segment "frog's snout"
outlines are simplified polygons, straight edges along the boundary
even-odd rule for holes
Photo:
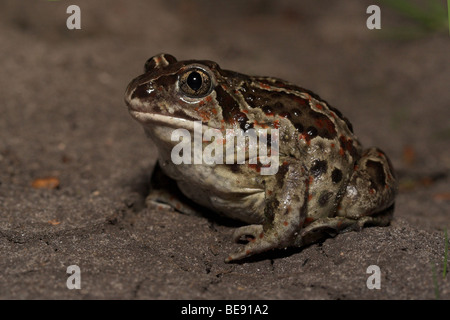
[[[152,97],[152,93],[154,92],[154,88],[152,82],[142,78],[146,75],[142,75],[132,80],[127,87],[125,93],[125,101],[128,106],[129,107],[133,105],[133,100],[137,99],[137,101],[142,101]]]

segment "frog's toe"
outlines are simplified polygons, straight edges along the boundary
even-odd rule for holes
[[[357,231],[360,231],[363,227],[370,226],[388,226],[392,220],[395,206],[393,203],[390,207],[380,212],[370,216],[366,216],[359,218],[357,223],[358,227]]]
[[[243,242],[244,241],[246,242],[253,241],[258,238],[262,233],[263,235],[263,229],[262,225],[258,225],[254,224],[256,225],[249,225],[238,228],[233,234],[233,238],[234,242],[239,243]]]
[[[230,254],[226,259],[225,257],[225,262],[228,263],[234,261],[240,260],[250,255],[247,251],[247,254],[245,249],[241,249],[240,251]]]
[[[238,251],[230,254],[225,260],[226,263],[243,259],[252,255],[256,253],[260,250],[255,250],[255,241],[249,243],[242,248]]]
[[[266,241],[261,238],[257,238],[250,241],[242,248],[238,251],[229,255],[225,260],[225,262],[229,262],[243,259],[253,255],[268,251],[280,247],[279,243],[277,242]],[[263,235],[264,238],[264,234]]]
[[[248,242],[243,248],[236,252],[229,255],[225,260],[226,263],[233,261],[240,260],[249,256],[255,253],[255,249],[259,247],[258,243],[264,235],[263,226],[255,224],[256,225],[249,225],[238,228],[233,234],[233,238],[236,243]]]
[[[229,255],[225,260],[225,262],[229,262],[243,259],[253,255],[269,251],[270,250],[278,248],[286,248],[288,245],[281,244],[278,238],[275,238],[273,234],[264,232],[261,225],[251,225],[241,231],[248,231],[242,234],[248,235],[249,231],[255,232],[255,235],[252,235],[251,238],[245,246],[238,251]],[[236,232],[240,231],[239,228]]]
[[[155,208],[158,210],[170,211],[174,209],[172,206],[163,202],[158,201],[158,200],[147,197],[145,201],[147,209],[148,208]]]
[[[146,198],[145,202],[147,207],[155,207],[159,209],[166,210],[175,210],[184,214],[195,216],[201,216],[200,212],[186,202],[181,200],[176,194],[171,194],[164,190],[152,190]]]

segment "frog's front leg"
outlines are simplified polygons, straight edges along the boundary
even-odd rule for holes
[[[293,244],[297,235],[303,224],[307,214],[307,207],[309,184],[309,178],[307,178],[302,164],[297,161],[290,160],[283,163],[275,177],[266,183],[266,189],[265,220],[263,225],[251,225],[242,227],[237,230],[234,235],[235,240],[239,240],[243,236],[250,236],[250,240],[243,249],[228,256],[225,260],[227,262],[242,259],[249,256],[277,248],[283,248]]]
[[[182,213],[195,216],[201,216],[201,209],[192,202],[192,201],[182,194],[177,185],[177,182],[166,175],[162,170],[159,162],[157,162],[153,171],[150,182],[150,188],[149,193],[145,200],[147,207],[155,206],[161,208],[173,209]]]

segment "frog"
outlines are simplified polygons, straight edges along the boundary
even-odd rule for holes
[[[348,231],[359,231],[368,226],[388,226],[392,220],[398,187],[395,172],[387,155],[377,147],[363,148],[353,130],[352,124],[340,111],[311,91],[276,77],[251,76],[221,68],[218,63],[208,60],[178,60],[170,54],[162,53],[149,58],[144,64],[144,73],[133,79],[126,88],[125,102],[132,118],[141,124],[147,136],[152,140],[158,151],[158,159],[152,175],[147,204],[161,204],[187,214],[196,214],[200,208],[240,221],[242,225],[234,230],[232,237],[238,248],[226,256],[224,262],[236,262],[290,247],[301,248]],[[173,149],[179,141],[171,139],[175,130],[182,129],[193,132],[195,123],[200,123],[202,128],[212,128],[221,132],[233,128],[244,130],[278,130],[278,166],[275,174],[261,175],[264,164],[237,163],[174,163],[171,157]]]

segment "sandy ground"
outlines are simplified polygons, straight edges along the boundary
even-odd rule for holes
[[[450,39],[447,28],[412,37],[393,35],[401,28],[412,29],[417,25],[382,5],[382,31],[367,30],[365,9],[375,1],[193,1],[72,1],[82,9],[82,30],[69,31],[66,27],[68,1],[5,1],[0,2],[0,98],[0,299],[419,299],[450,298],[450,277],[442,278],[444,253],[444,229],[450,227],[450,122]],[[223,258],[238,247],[230,239],[236,225],[213,218],[194,217],[144,207],[150,174],[158,151],[144,135],[141,127],[129,116],[123,100],[124,90],[129,81],[140,73],[147,58],[161,52],[171,53],[180,60],[193,58],[215,60],[224,68],[251,74],[277,76],[311,89],[342,111],[352,122],[356,133],[365,146],[379,146],[389,155],[400,177],[401,188],[396,203],[395,219],[389,227],[347,233],[305,248],[274,252],[241,264],[224,264]],[[81,271],[81,290],[68,290],[66,268],[77,264]],[[381,290],[369,290],[366,285],[369,265],[379,265],[381,272]],[[52,189],[39,188],[36,181],[52,182],[54,178],[60,187]]]

